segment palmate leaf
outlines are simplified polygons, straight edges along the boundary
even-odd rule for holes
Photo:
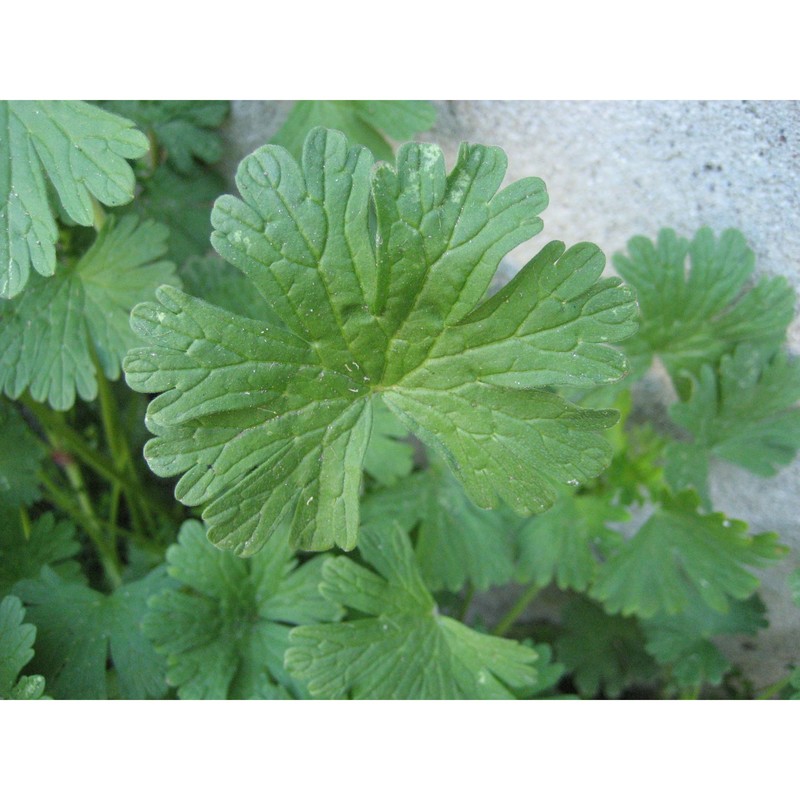
[[[656,677],[657,666],[645,649],[645,639],[637,620],[604,613],[603,609],[585,597],[580,596],[575,598],[565,607],[563,615],[564,632],[556,641],[555,646],[558,659],[567,667],[582,697],[593,698],[601,693],[608,698],[618,698],[628,687],[646,685]]]
[[[432,591],[448,590],[452,592],[459,592],[467,582],[480,591],[510,582],[514,573],[514,531],[520,520],[504,511],[487,511],[476,507],[465,494],[461,485],[439,459],[433,458],[428,468],[396,483],[388,488],[372,492],[363,506],[364,523],[377,524],[386,519],[394,519],[407,531],[417,525],[415,552],[416,560],[426,585]]]
[[[318,590],[324,557],[317,557],[298,568],[288,544],[287,532],[276,535],[258,555],[246,561],[213,547],[207,540],[202,524],[189,520],[181,529],[178,543],[167,552],[168,572],[180,585],[154,598],[144,624],[145,631],[168,661],[168,681],[178,687],[178,696],[184,699],[221,699],[276,698],[303,695],[303,688],[292,682],[284,670],[283,661],[292,625],[334,620],[341,616],[341,606],[323,597]]]
[[[392,147],[384,137],[388,136],[400,141],[411,139],[417,134],[432,127],[436,119],[436,109],[429,101],[300,101],[296,102],[283,126],[273,138],[271,143],[283,146],[298,159],[302,156],[303,143],[308,133],[316,126],[339,130],[345,134],[350,142],[367,147],[377,159],[391,160],[393,156]]]
[[[153,133],[166,154],[166,158],[178,172],[187,173],[193,170],[196,160],[208,164],[216,163],[221,158],[223,150],[220,134],[215,130],[225,121],[230,109],[229,101],[205,100],[113,100],[101,102],[102,107],[134,121],[142,130]]]
[[[541,229],[539,214],[548,200],[540,180],[525,179],[498,191],[507,163],[499,149],[464,144],[454,170],[447,177],[441,150],[429,144],[409,144],[400,149],[396,166],[378,164],[363,148],[349,148],[343,135],[318,128],[309,135],[300,166],[281,148],[268,144],[241,162],[237,180],[243,199],[220,197],[212,214],[214,247],[251,279],[283,324],[269,324],[240,317],[169,288],[158,290],[158,303],[139,305],[131,323],[150,345],[131,352],[124,364],[129,385],[140,392],[163,393],[148,406],[147,425],[157,437],[144,448],[150,467],[161,476],[182,475],[175,496],[188,505],[207,504],[203,514],[214,542],[244,555],[257,551],[285,517],[291,517],[292,542],[306,549],[353,548],[358,530],[358,494],[376,394],[417,435],[448,461],[478,507],[494,507],[503,500],[520,514],[538,511],[552,503],[560,484],[594,477],[607,463],[611,452],[600,432],[614,423],[617,412],[582,410],[543,388],[552,384],[585,386],[617,380],[626,370],[622,354],[605,345],[634,331],[635,304],[618,279],[599,279],[605,259],[594,245],[548,245],[508,286],[480,303],[503,254]],[[376,230],[370,231],[370,202],[374,202]]]
[[[533,517],[521,526],[516,534],[519,550],[516,580],[521,583],[536,583],[542,587],[554,581],[560,589],[586,590],[598,572],[600,559],[615,551],[622,544],[622,536],[607,525],[628,520],[629,514],[625,509],[613,504],[609,496],[585,495],[564,497],[552,508],[544,513]]]
[[[0,385],[8,396],[17,398],[27,389],[35,400],[48,403],[57,410],[66,410],[74,404],[76,393],[84,400],[93,400],[97,393],[96,368],[94,354],[107,377],[113,380],[119,378],[121,361],[129,348],[141,342],[130,328],[129,313],[134,304],[151,297],[156,286],[166,283],[177,284],[173,263],[162,260],[166,250],[167,229],[159,224],[127,216],[119,220],[109,217],[89,250],[74,264],[62,269],[52,279],[33,276],[25,293],[14,300],[0,301]]]
[[[93,197],[105,205],[116,206],[132,201],[135,183],[133,171],[126,160],[140,157],[148,151],[148,139],[127,120],[84,102],[72,101],[0,101],[0,258],[0,298],[12,298],[26,287],[31,269],[44,276],[53,275],[56,266],[55,247],[58,231],[48,197],[45,176],[52,185],[65,212],[76,223],[87,226],[94,220]]]
[[[15,516],[9,519],[0,518],[0,596],[12,592],[15,585],[20,580],[38,578],[42,567],[47,566],[64,578],[73,581],[80,580],[80,566],[72,557],[78,554],[80,548],[73,523],[56,519],[52,513],[46,513],[35,520],[29,532],[24,531]]]
[[[164,659],[153,648],[142,632],[142,620],[146,611],[148,598],[164,589],[170,583],[162,567],[142,579],[122,586],[107,596],[81,583],[67,581],[45,566],[38,578],[19,582],[14,590],[28,607],[27,616],[38,628],[36,651],[32,666],[46,677],[49,691],[59,699],[108,699],[111,681],[107,672],[107,661],[111,660],[115,673],[115,684],[122,699],[160,698],[167,692]]]
[[[732,602],[729,611],[723,614],[710,608],[698,597],[682,613],[675,615],[662,614],[641,623],[647,640],[645,648],[659,664],[669,667],[671,686],[680,691],[690,689],[699,690],[704,684],[719,685],[725,675],[731,668],[731,664],[714,643],[714,638],[722,635],[745,634],[752,635],[768,625],[765,615],[766,608],[758,596],[754,595],[746,600]]]
[[[692,434],[693,443],[676,442],[667,449],[667,474],[674,489],[694,487],[707,499],[707,478],[709,457],[714,456],[727,460],[762,476],[770,476],[793,460],[800,445],[800,409],[796,405],[800,395],[800,362],[789,360],[784,352],[774,353],[743,343],[732,354],[721,357],[718,375],[710,365],[704,365],[696,379],[692,379],[692,392],[687,400],[673,405],[669,410],[671,418]]]
[[[323,698],[384,699],[512,699],[515,691],[535,685],[537,652],[514,641],[478,633],[448,617],[440,615],[416,565],[408,536],[395,520],[364,526],[359,539],[359,553],[374,571],[344,556],[327,560],[322,572],[321,593],[331,601],[343,604],[357,613],[350,620],[320,625],[302,625],[292,631],[285,662],[290,673],[306,683],[312,696]]]
[[[19,599],[13,596],[6,596],[0,602],[0,699],[42,699],[46,680],[40,675],[20,677],[19,673],[34,655],[33,646],[36,636],[36,626],[24,622],[25,612]]]
[[[784,278],[762,278],[749,292],[743,290],[754,269],[755,259],[742,234],[734,229],[725,230],[717,240],[709,229],[703,227],[690,242],[677,236],[673,230],[663,229],[654,243],[642,236],[629,240],[627,253],[614,256],[614,265],[621,276],[636,290],[641,311],[641,325],[637,334],[626,342],[624,347],[638,370],[645,370],[654,355],[659,356],[674,378],[683,370],[695,372],[704,364],[714,362],[742,341],[769,346],[781,342],[794,314],[794,293]],[[688,255],[690,265],[688,272],[685,264]]]
[[[630,540],[604,563],[591,590],[592,596],[602,602],[607,611],[648,618],[660,613],[673,614],[684,612],[697,596],[712,609],[723,614],[727,612],[732,599],[745,600],[758,588],[759,579],[749,570],[785,556],[786,549],[779,544],[777,533],[763,533],[748,537],[746,522],[728,519],[721,513],[703,515],[697,511],[698,496],[687,490],[673,497],[665,496],[661,505]]]

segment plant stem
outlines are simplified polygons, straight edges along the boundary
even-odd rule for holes
[[[792,680],[792,674],[790,674],[760,691],[755,699],[762,700],[770,699],[779,694]]]
[[[146,502],[143,502],[143,496],[137,473],[134,468],[127,440],[119,422],[119,412],[112,388],[106,377],[96,353],[93,348],[92,355],[97,377],[99,406],[101,419],[108,447],[112,455],[115,470],[125,477],[125,484],[117,483],[113,488],[110,513],[113,520],[116,516],[119,494],[121,489],[124,494],[133,527],[140,535],[144,536],[155,527]]]
[[[463,622],[466,617],[475,593],[475,587],[470,583],[468,583],[458,615],[458,619]]]
[[[115,589],[122,585],[121,566],[118,554],[113,544],[108,541],[101,522],[95,512],[86,489],[81,470],[77,463],[69,461],[61,466],[75,494],[80,512],[80,524],[94,545],[111,588]],[[57,487],[46,479],[41,482],[50,489],[52,495],[52,489]],[[68,506],[62,499],[58,505],[68,511]],[[54,436],[51,440],[54,446],[58,448],[58,442]]]
[[[541,587],[537,584],[531,584],[520,596],[515,603],[501,619],[492,631],[492,634],[496,636],[504,636],[538,594]]]

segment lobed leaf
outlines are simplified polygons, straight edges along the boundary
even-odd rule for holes
[[[36,636],[36,626],[24,622],[25,612],[19,599],[13,596],[6,596],[0,602],[0,699],[42,699],[45,682],[40,675],[20,677],[19,673],[34,656],[33,646]]]
[[[722,614],[727,613],[731,599],[744,600],[758,588],[759,580],[749,569],[783,557],[787,550],[778,543],[777,534],[767,532],[747,537],[747,523],[728,519],[721,513],[703,515],[697,511],[698,496],[689,490],[672,498],[667,497],[637,533],[602,566],[591,592],[592,596],[601,601],[608,612],[650,618],[660,613],[677,614],[685,611],[697,596],[712,609]]]
[[[87,226],[94,221],[93,197],[105,205],[118,206],[133,200],[135,176],[127,161],[144,155],[148,149],[147,138],[128,120],[81,101],[0,101],[0,218],[0,298],[13,298],[25,288],[32,268],[43,277],[53,275],[56,264],[55,246],[58,231],[49,199],[46,178],[55,190],[60,205],[73,222]]]
[[[28,616],[38,629],[36,655],[32,665],[46,677],[49,690],[58,699],[107,699],[110,695],[107,661],[113,664],[119,695],[125,699],[162,698],[166,692],[164,659],[156,653],[142,632],[141,626],[148,599],[169,584],[163,568],[156,569],[143,579],[122,586],[110,595],[104,595],[81,583],[68,582],[46,566],[38,578],[21,581],[14,589],[28,606]]]
[[[628,253],[615,255],[614,264],[620,275],[636,290],[641,311],[641,324],[638,334],[626,342],[624,349],[642,370],[646,368],[654,355],[658,355],[674,378],[684,370],[695,373],[705,364],[717,361],[723,354],[731,352],[738,342],[747,341],[759,346],[773,347],[782,341],[794,314],[794,293],[784,278],[763,278],[748,292],[744,287],[753,273],[755,258],[742,233],[733,229],[725,230],[717,240],[709,228],[702,228],[691,241],[678,237],[672,229],[661,230],[655,243],[643,237],[635,237],[628,242]]]
[[[581,410],[549,390],[550,383],[583,386],[615,380],[624,374],[625,360],[606,344],[635,330],[633,299],[617,279],[599,279],[604,259],[594,245],[550,245],[502,292],[481,303],[502,255],[542,228],[538,213],[548,202],[541,180],[526,179],[499,190],[507,162],[499,149],[464,144],[454,170],[446,176],[442,152],[432,145],[410,144],[399,149],[396,166],[377,164],[364,148],[349,148],[341,133],[317,129],[308,136],[300,165],[283,148],[267,145],[242,161],[236,179],[242,198],[222,197],[214,205],[212,242],[221,255],[248,276],[281,323],[250,321],[166,287],[159,290],[156,303],[135,308],[132,325],[151,345],[131,352],[125,364],[128,384],[137,391],[162,393],[149,407],[146,424],[157,437],[144,450],[151,468],[162,477],[183,474],[175,494],[186,505],[204,504],[211,540],[242,555],[256,552],[285,518],[291,520],[292,542],[305,549],[352,548],[357,540],[361,475],[377,397],[413,432],[447,460],[476,504],[486,509],[504,501],[520,514],[541,510],[553,502],[560,484],[594,477],[608,462],[611,450],[599,432],[615,423],[617,412]]]
[[[96,371],[98,367],[112,380],[119,378],[121,361],[130,347],[141,342],[130,328],[129,313],[135,304],[152,296],[154,288],[160,284],[177,282],[173,264],[162,259],[166,251],[167,228],[151,221],[140,222],[134,217],[129,216],[118,220],[109,217],[92,246],[74,265],[65,268],[52,278],[32,277],[27,290],[20,298],[0,302],[0,384],[7,395],[15,399],[27,389],[35,400],[48,403],[56,410],[66,410],[74,404],[76,394],[85,400],[93,400],[97,393]]]
[[[290,679],[283,667],[284,653],[288,645],[290,626],[339,619],[341,608],[321,595],[318,590],[324,558],[318,557],[298,567],[289,547],[286,531],[274,537],[260,553],[245,562],[208,544],[202,524],[191,520],[182,526],[177,543],[167,552],[168,572],[179,584],[152,599],[144,625],[145,632],[167,659],[169,682],[178,687],[178,696],[184,699],[237,699],[303,696],[304,688]]]
[[[330,601],[343,604],[354,611],[348,621],[317,625],[303,625],[292,631],[284,664],[291,674],[306,683],[312,696],[323,698],[389,699],[513,699],[513,690],[530,688],[536,682],[535,651],[516,642],[479,633],[439,613],[417,567],[406,533],[395,521],[365,526],[359,539],[359,553],[372,570],[346,557],[332,558],[324,565],[320,590]]]

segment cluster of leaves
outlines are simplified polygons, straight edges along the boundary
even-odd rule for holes
[[[748,534],[746,524],[712,510],[707,471],[716,457],[768,476],[792,459],[800,443],[800,369],[782,350],[794,298],[785,281],[768,279],[745,291],[754,260],[740,233],[700,231],[690,243],[665,230],[655,243],[637,237],[614,263],[623,279],[602,276],[606,260],[595,245],[550,243],[495,295],[488,290],[502,257],[541,230],[548,193],[537,177],[504,186],[506,158],[498,148],[464,144],[450,173],[437,146],[410,142],[394,153],[389,140],[410,139],[434,123],[434,106],[419,102],[299,102],[276,138],[241,162],[236,178],[239,197],[225,195],[217,172],[227,102],[107,101],[100,103],[3,103],[2,236],[4,273],[0,285],[0,436],[0,696],[17,698],[475,698],[735,695],[732,666],[717,645],[722,635],[754,636],[767,622],[754,571],[786,554],[775,533]],[[631,387],[656,356],[665,364],[679,397],[669,414],[682,431],[678,437],[631,421]],[[519,598],[498,621],[481,599],[518,585]],[[775,692],[797,689],[796,672]],[[127,204],[122,216],[102,208]]]

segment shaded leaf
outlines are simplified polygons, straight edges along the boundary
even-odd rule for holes
[[[6,596],[0,602],[0,699],[41,699],[43,694],[45,683],[41,675],[20,677],[19,673],[33,657],[34,652],[32,648],[36,637],[36,626],[24,622],[25,612],[19,599],[13,596]]]

